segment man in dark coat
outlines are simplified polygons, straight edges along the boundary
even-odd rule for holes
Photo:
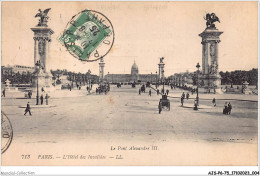
[[[227,114],[231,115],[229,114],[231,114],[232,106],[230,102],[228,104],[228,110]]]
[[[189,98],[189,92],[187,92],[186,97],[187,101]]]
[[[149,96],[151,96],[151,88],[149,91]]]
[[[212,103],[215,108],[216,106],[216,100],[217,99],[213,98]]]
[[[32,115],[30,109],[31,109],[28,101],[27,106],[25,110],[25,114],[24,115],[28,114],[27,113],[28,111],[30,115]]]
[[[228,106],[227,101],[224,105],[223,114],[227,115],[228,113]]]
[[[43,105],[43,99],[44,99],[42,94],[40,98],[41,102],[41,105]]]
[[[181,106],[183,106],[184,101],[184,97],[182,95],[181,97]]]
[[[157,95],[159,95],[159,89],[157,89]]]
[[[182,96],[184,99],[185,97],[185,93],[183,91]]]
[[[162,108],[162,103],[160,101],[158,106],[159,112],[159,114],[161,114]]]
[[[49,97],[47,93],[45,97],[46,101],[46,105],[48,105],[48,99]]]

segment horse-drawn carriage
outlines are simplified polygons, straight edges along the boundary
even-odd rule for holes
[[[99,94],[103,93],[108,94],[106,93],[110,91],[110,85],[108,84],[104,84],[106,85],[98,85],[100,86],[96,88],[96,94],[98,94],[99,92]]]
[[[162,107],[161,106],[162,109],[165,108],[169,111],[170,111],[170,102],[168,98],[167,100],[167,95],[162,95],[162,98],[160,99],[160,103]]]
[[[142,85],[141,88],[141,92],[145,93],[145,85]]]

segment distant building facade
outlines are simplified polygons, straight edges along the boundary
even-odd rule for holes
[[[29,72],[32,73],[33,73],[35,69],[36,68],[32,67],[17,65],[12,66],[6,65],[8,66],[3,66],[1,67],[2,73],[3,74],[14,74],[19,72],[21,74]]]
[[[140,82],[144,83],[145,82],[150,82],[155,83],[158,78],[156,74],[139,74],[139,70],[137,65],[134,61],[134,63],[131,68],[131,74],[108,74],[104,77],[107,82],[114,83],[127,83]]]

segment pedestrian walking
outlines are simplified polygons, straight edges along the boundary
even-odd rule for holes
[[[166,92],[167,96],[169,94],[169,90],[167,88]]]
[[[188,100],[190,95],[189,96],[189,92],[187,92],[186,97],[187,101]]]
[[[141,89],[139,89],[139,95],[141,95]]]
[[[160,101],[158,106],[159,112],[159,114],[161,114],[162,108],[162,103]]]
[[[198,110],[198,106],[196,98],[194,101],[194,108],[192,109],[197,110]]]
[[[157,95],[159,95],[159,89],[157,89]]]
[[[184,101],[184,97],[182,95],[181,97],[181,106],[183,106]]]
[[[228,104],[228,114],[230,115],[231,114],[232,106],[230,102]]]
[[[215,108],[216,106],[216,100],[217,99],[213,98],[212,103]]]
[[[43,99],[44,99],[42,94],[40,98],[41,102],[41,105],[43,105]]]
[[[48,98],[49,98],[47,93],[45,97],[46,101],[46,105],[48,105]]]
[[[3,95],[5,98],[5,89],[3,89],[2,94],[1,98]]]
[[[181,97],[185,98],[185,93],[183,92]]]
[[[223,112],[223,114],[227,115],[228,113],[228,106],[227,102],[225,102]]]
[[[151,96],[151,88],[149,91],[149,96]]]
[[[27,112],[29,112],[30,116],[32,115],[30,109],[31,109],[29,103],[30,102],[28,102],[26,107],[24,115],[26,116]]]

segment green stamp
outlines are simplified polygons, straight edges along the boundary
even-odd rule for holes
[[[90,10],[85,10],[72,17],[71,21],[68,24],[66,28],[62,34],[59,38],[59,40],[67,49],[72,55],[82,61],[94,61],[99,59],[107,54],[111,49],[113,45],[114,41],[114,34],[113,27],[109,19],[102,14],[98,12]]]

